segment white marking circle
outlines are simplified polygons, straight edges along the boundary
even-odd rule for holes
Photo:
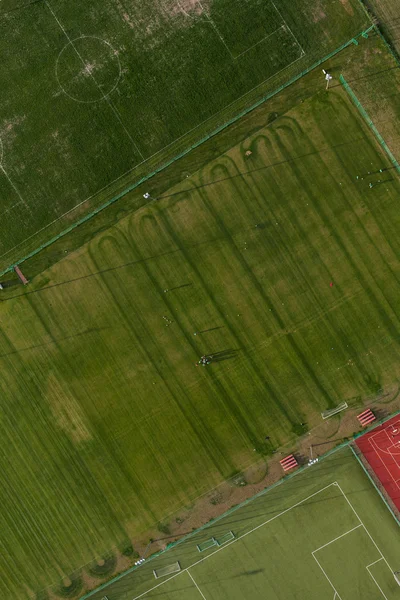
[[[89,104],[99,102],[106,99],[117,87],[121,77],[122,71],[118,53],[109,42],[96,36],[83,35],[79,37],[69,41],[64,47],[59,54],[56,61],[55,72],[58,83],[63,93],[71,99],[77,102]],[[65,79],[64,68],[69,77],[70,83],[73,83],[80,75],[85,77],[93,83],[91,94],[96,90],[97,98],[91,99],[84,99],[80,96],[81,90],[76,94],[72,91],[66,88],[66,84],[62,81]],[[90,45],[98,46],[98,51],[94,53],[100,56],[104,53],[104,46],[108,50],[107,54],[109,58],[106,63],[97,68],[96,64],[90,64],[90,60],[85,55],[85,46],[88,40]],[[110,82],[108,89],[103,90],[96,76],[96,69],[99,73],[100,69],[111,69]],[[71,54],[74,58],[82,63],[82,67],[79,72],[71,76],[69,67]]]

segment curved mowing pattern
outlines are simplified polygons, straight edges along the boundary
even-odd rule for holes
[[[340,85],[327,94],[322,90],[280,117],[260,127],[239,144],[169,191],[172,195],[140,213],[130,215],[91,241],[77,256],[71,256],[46,273],[51,285],[3,296],[0,359],[2,363],[0,436],[5,450],[0,458],[0,527],[5,550],[0,559],[0,594],[25,600],[28,588],[34,592],[60,582],[60,572],[86,571],[92,562],[160,521],[222,481],[280,445],[294,439],[294,432],[320,418],[320,412],[385,386],[399,376],[400,322],[396,311],[399,279],[395,266],[400,255],[398,200],[400,182],[393,180],[384,195],[382,187],[368,188],[375,175],[357,180],[359,174],[391,165],[378,146]],[[203,355],[215,357],[208,366],[195,367]]]

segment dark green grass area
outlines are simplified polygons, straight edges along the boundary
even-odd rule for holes
[[[357,0],[350,0],[346,6],[322,0],[316,14],[306,0],[281,1],[278,8],[269,0],[231,1],[227,10],[226,1],[150,0],[146,1],[90,0],[72,5],[66,0],[39,0],[31,3],[3,2],[0,8],[0,46],[2,58],[0,81],[2,100],[0,111],[0,215],[6,223],[0,242],[0,266],[5,268],[115,194],[116,189],[127,186],[202,138],[265,93],[277,87],[350,39],[368,25]]]
[[[360,598],[374,600],[383,592],[388,600],[397,599],[398,587],[392,573],[400,562],[400,548],[397,542],[398,526],[352,454],[350,447],[344,447],[311,468],[228,513],[216,522],[201,530],[101,591],[92,595],[93,600],[100,600],[105,594],[114,600],[156,600],[195,600],[201,596],[213,600],[227,597],[237,599],[243,598],[285,600],[292,598],[315,600],[334,597],[336,591],[342,598]],[[219,541],[231,530],[236,538],[224,546],[213,546],[200,553],[196,547],[213,537]],[[153,570],[159,572],[179,561],[182,572],[159,579],[154,579]]]
[[[170,189],[165,198],[127,216],[36,279],[29,288],[3,291],[0,359],[2,363],[0,432],[4,450],[0,458],[0,526],[4,551],[0,559],[0,591],[5,597],[26,598],[27,591],[60,586],[60,573],[87,573],[94,561],[160,521],[167,524],[170,514],[280,445],[295,440],[302,423],[320,423],[319,412],[346,400],[351,405],[399,378],[400,327],[398,305],[398,178],[379,185],[380,171],[392,167],[344,92],[338,87],[326,94],[315,76],[310,76],[301,102],[271,122],[268,110],[248,136],[238,136],[242,141]],[[202,354],[213,355],[212,363],[205,367],[195,365]]]

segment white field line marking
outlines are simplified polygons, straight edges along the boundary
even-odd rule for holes
[[[23,203],[22,201],[19,201],[7,209],[0,213],[0,217],[3,217],[1,216],[5,215],[14,209],[14,208]]]
[[[274,8],[282,20],[285,26],[288,30],[297,44],[301,52],[301,56],[303,56],[305,53],[304,49],[302,47],[298,41],[296,37],[293,33],[291,29],[287,24],[281,13],[277,8],[273,0],[271,0],[271,2],[274,7]]]
[[[226,43],[218,28],[210,16],[205,10],[200,1],[198,3],[205,15],[206,15],[207,19],[213,28],[219,38],[229,53],[232,59],[235,60],[235,57]]]
[[[199,592],[203,599],[203,600],[207,600],[206,599],[204,595],[197,584],[193,577],[189,571],[189,570],[187,571],[189,576],[192,580],[194,584]]]
[[[323,545],[311,552],[313,554],[335,542],[340,539],[357,529],[363,526],[361,525],[363,524],[358,524],[358,525],[349,530],[337,537]]]
[[[240,536],[234,539],[210,554],[195,562],[190,566],[162,582],[139,595],[133,598],[133,600],[137,600],[161,586],[172,579],[181,575],[199,564],[212,557],[217,553],[223,550],[264,526],[290,511],[306,501],[331,487],[333,485],[338,485],[336,481],[326,486],[276,515],[274,516]]]
[[[373,580],[380,591],[382,595],[385,599],[386,600],[388,600],[387,596],[386,596],[381,588],[375,578],[371,572],[368,565],[367,567],[366,567],[366,568],[369,574]]]
[[[45,226],[38,230],[30,236],[29,236],[6,252],[0,255],[0,258],[2,258],[23,244],[36,235],[37,235],[88,201],[130,173],[137,168],[153,158],[158,154],[163,152],[172,145],[180,140],[187,135],[203,125],[221,112],[253,91],[265,83],[270,79],[281,73],[303,57],[302,55],[277,72],[272,75],[250,90],[206,119],[202,122],[186,132],[181,136],[175,139],[169,144],[135,165],[106,185],[58,217]]]
[[[136,150],[140,155],[143,160],[145,158],[138,148],[134,140],[129,132],[125,126],[118,112],[113,105],[107,96],[103,92],[96,79],[91,71],[87,69],[87,65],[85,61],[75,46],[73,40],[69,36],[67,32],[58,18],[47,0],[45,0],[45,4],[49,9],[60,28],[73,49],[81,61],[84,67],[89,75],[93,81],[106,102],[112,110],[129,138],[134,146]]]
[[[397,482],[393,475],[384,461],[380,453],[381,451],[386,452],[380,449],[373,440],[369,440],[371,445],[382,464],[385,469],[392,480],[397,487],[400,487]],[[391,457],[394,462],[399,469],[399,466],[397,462],[398,461],[394,459],[392,454],[390,454]]]
[[[366,566],[367,569],[372,566],[381,561],[382,560],[384,559],[381,556],[380,558]]]
[[[277,76],[298,61],[301,60],[306,53],[303,54],[281,69],[268,77],[264,80],[240,96],[200,123],[187,131],[162,148],[146,158],[142,156],[143,160],[126,171],[102,188],[98,190],[64,213],[31,235],[26,238],[21,242],[5,252],[0,257],[0,259],[4,257],[36,235],[37,235],[94,197],[130,173],[134,170],[164,151],[171,146],[179,141],[186,136],[202,126],[208,121],[214,118],[221,112],[241,100],[249,94],[267,82],[273,77]]]
[[[19,191],[6,171],[3,165],[1,163],[0,165],[0,169],[8,181],[20,200],[17,204],[23,203],[27,209],[29,208],[27,204],[22,197]]]
[[[392,574],[393,574],[393,570],[390,566],[388,562],[379,548],[366,527],[356,511],[339,484],[337,484],[341,492],[352,510],[363,527],[368,536],[377,550],[381,557],[385,562]]]
[[[337,597],[341,600],[341,598],[335,587],[328,576],[323,568],[314,554],[312,554],[319,567],[323,573],[329,583],[334,591],[334,599]]]
[[[263,42],[282,29],[286,27],[283,23],[282,25],[275,30],[271,33],[267,35],[263,38],[242,52],[234,57],[236,61],[236,59],[237,59]]]

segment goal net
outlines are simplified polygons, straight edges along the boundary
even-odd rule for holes
[[[399,586],[400,586],[400,571],[396,571],[398,572],[394,572],[394,577]]]
[[[178,561],[172,564],[152,571],[156,579],[181,571],[181,567],[179,561]]]
[[[343,403],[339,405],[335,408],[322,412],[321,415],[322,419],[326,419],[348,408],[347,402],[343,402]]]
[[[216,541],[217,545],[220,546],[221,546],[234,539],[235,537],[234,533],[231,531],[229,531],[218,539]]]
[[[199,552],[202,552],[218,544],[215,538],[213,537],[209,539],[197,545],[197,548]]]

